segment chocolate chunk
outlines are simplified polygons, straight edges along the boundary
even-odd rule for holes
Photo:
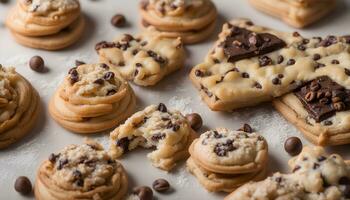
[[[134,56],[138,54],[137,53],[140,51],[136,49],[135,48],[132,52],[132,56],[133,54]]]
[[[127,43],[135,39],[134,38],[132,35],[128,34],[124,34],[124,38],[123,36],[122,41],[127,42]]]
[[[320,59],[321,59],[321,55],[316,53],[316,54],[313,55],[313,60],[316,61]]]
[[[75,60],[75,66],[77,67],[81,65],[86,64],[85,62],[77,60]]]
[[[29,62],[29,65],[31,69],[37,72],[43,72],[45,68],[45,64],[43,58],[39,56],[35,56],[31,58]]]
[[[111,20],[111,24],[114,26],[120,28],[118,27],[122,27],[125,26],[126,22],[126,18],[123,16],[125,15],[117,14],[113,16]]]
[[[32,184],[30,180],[26,177],[25,176],[21,176],[17,178],[14,185],[15,190],[19,193],[23,195],[29,195],[32,191]]]
[[[168,191],[170,187],[170,185],[168,181],[164,179],[158,179],[154,181],[152,185],[153,189],[158,192],[162,192],[160,193]]]
[[[278,78],[274,78],[273,80],[272,78],[272,83],[275,85],[280,85],[281,84],[281,80]]]
[[[334,36],[328,36],[318,44],[318,47],[327,47],[337,43],[338,41],[336,37]]]
[[[284,61],[284,57],[281,55],[279,55],[277,59],[277,63],[280,64]]]
[[[243,72],[242,75],[243,78],[249,78],[250,77],[248,73],[247,72]]]
[[[339,64],[341,63],[337,60],[335,59],[330,62],[333,64]]]
[[[259,63],[261,67],[269,65],[273,64],[272,63],[271,57],[270,59],[268,56],[261,56],[263,57],[259,57]]]
[[[308,39],[304,39],[303,38],[302,43],[306,45],[307,44],[311,41]]]
[[[96,79],[93,83],[100,85],[103,85],[104,84],[104,80],[102,79]]]
[[[294,65],[296,61],[294,59],[290,59],[287,61],[287,65]]]
[[[103,76],[104,80],[109,81],[113,79],[114,79],[115,75],[113,72],[106,72],[108,73],[104,74],[104,78]]]
[[[186,119],[187,119],[190,125],[193,130],[198,130],[202,127],[203,121],[200,115],[196,113],[191,113],[193,114],[188,114],[186,115]]]
[[[61,159],[63,160],[59,160],[58,164],[57,169],[60,170],[67,164],[68,164],[68,159]]]
[[[309,114],[316,122],[320,122],[327,119],[332,116],[338,111],[344,111],[350,109],[350,90],[346,90],[346,89],[330,79],[330,78],[326,76],[322,76],[317,78],[314,80],[307,83],[302,87],[296,90],[294,93],[299,99]],[[316,92],[316,96],[312,94],[309,92]],[[338,96],[340,98],[334,98]]]
[[[219,143],[215,145],[214,150],[215,154],[221,157],[227,156],[227,153],[230,152],[231,152],[237,149],[234,145],[233,147],[233,141],[231,140],[227,140],[227,141],[223,143]]]
[[[154,142],[158,142],[158,141],[163,139],[167,136],[163,133],[159,133],[152,135],[151,140],[156,141]]]
[[[248,124],[244,124],[240,129],[237,130],[242,131],[243,131],[247,133],[252,133],[253,131],[252,127]]]
[[[225,56],[228,58],[228,62],[235,62],[244,59],[262,55],[272,52],[285,47],[286,43],[274,35],[267,33],[256,33],[246,29],[235,26],[232,26],[231,30],[231,34],[227,36],[223,42],[219,45],[223,48]]]
[[[297,137],[290,137],[285,141],[284,146],[285,150],[289,155],[294,156],[298,155],[301,151],[303,146],[301,140]]]
[[[52,164],[55,164],[56,161],[58,157],[59,156],[53,153],[51,153],[48,159]]]
[[[128,137],[124,137],[124,138],[119,139],[116,141],[116,145],[121,148],[122,148],[124,153],[128,151],[129,149],[130,139],[129,141]]]
[[[138,196],[140,200],[152,200],[153,198],[153,193],[152,189],[146,186],[143,186],[139,187],[133,188],[133,194]]]
[[[161,103],[159,103],[157,110],[164,113],[167,112],[167,106],[166,108],[165,104]]]

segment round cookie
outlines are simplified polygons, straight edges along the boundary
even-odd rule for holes
[[[42,163],[39,168],[37,174],[35,186],[35,198],[39,200],[64,200],[69,199],[73,200],[84,199],[98,199],[100,200],[123,199],[127,192],[128,184],[128,180],[127,175],[122,165],[118,162],[112,159],[99,143],[91,141],[86,141],[85,144],[79,145],[70,145],[66,147],[60,152],[56,154],[51,154],[49,158]]]
[[[183,32],[173,31],[161,31],[159,30],[155,27],[151,26],[144,21],[141,22],[141,26],[144,30],[149,31],[153,31],[161,35],[162,36],[172,38],[176,38],[180,37],[181,38],[183,43],[186,44],[192,44],[200,42],[210,37],[210,36],[213,32],[215,29],[216,24],[216,20],[215,20],[207,26],[200,30],[187,31]]]
[[[49,105],[49,111],[52,117],[61,125],[65,128],[74,132],[81,133],[95,133],[110,129],[116,126],[122,122],[134,112],[136,100],[133,90],[129,85],[119,74],[114,68],[111,68],[104,64],[85,64],[71,69],[69,73],[52,98]]]
[[[15,32],[11,32],[15,39],[18,43],[28,47],[40,49],[51,50],[56,50],[61,49],[67,47],[71,45],[80,39],[82,34],[83,34],[85,26],[85,20],[83,16],[81,16],[74,22],[59,32],[53,35],[42,36],[38,37],[31,37],[22,35]]]
[[[147,155],[147,156],[151,161],[154,166],[164,170],[169,171],[174,168],[179,160],[186,159],[189,155],[188,148],[196,136],[195,131],[190,126],[186,118],[178,111],[168,109],[163,103],[158,105],[152,105],[147,107],[142,111],[136,113],[129,118],[125,123],[114,130],[110,135],[110,154],[114,158],[119,158],[125,153],[134,149],[140,146],[147,148],[154,148],[156,149]]]
[[[31,130],[37,120],[39,113],[39,102],[40,102],[38,93],[36,91],[26,79],[16,72],[14,68],[5,68],[0,65],[0,111],[1,109],[0,118],[0,149],[3,149],[9,146],[23,137]]]
[[[145,0],[140,3],[140,7],[139,9],[143,20],[155,27],[161,31],[175,31],[184,32],[192,30],[200,30],[207,26],[216,19],[217,15],[217,11],[215,6],[211,0],[190,0],[192,1],[184,0]]]
[[[206,170],[217,173],[226,174],[240,174],[257,172],[265,168],[268,157],[268,147],[264,138],[256,133],[249,133],[242,131],[232,131],[222,128],[205,132],[197,139],[192,143],[189,150],[192,158],[196,163]]]

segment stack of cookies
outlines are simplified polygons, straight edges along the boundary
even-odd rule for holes
[[[7,27],[9,28],[16,41],[22,45],[34,48],[50,50],[55,50],[64,48],[74,43],[79,39],[83,32],[85,24],[84,18],[81,14],[79,0],[58,0],[54,1],[48,0],[18,0],[14,8],[11,9],[7,17],[6,22]]]
[[[38,117],[39,111],[39,96],[35,89],[32,86],[26,79],[16,72],[14,68],[5,68],[0,65],[0,149],[6,148],[10,145],[26,135],[34,125]]]
[[[79,133],[95,133],[110,129],[118,125],[130,116],[134,112],[136,99],[133,90],[129,85],[119,74],[114,68],[111,68],[105,64],[85,64],[71,69],[51,100],[49,106],[49,111],[52,117],[61,125],[67,129]]]
[[[191,127],[188,120],[178,111],[168,109],[164,104],[160,103],[159,105],[151,105],[147,107],[142,111],[136,113],[132,116],[122,125],[113,131],[110,136],[110,154],[114,159],[121,157],[123,154],[140,146],[147,148],[155,148],[155,150],[148,154],[148,156],[154,166],[164,170],[169,171],[175,167],[177,162],[188,157],[189,155],[188,148],[196,136],[195,132]]]
[[[189,151],[191,156],[187,162],[188,169],[208,191],[215,192],[221,191],[226,192],[231,192],[247,182],[254,180],[261,180],[265,178],[266,172],[266,166],[268,158],[268,147],[264,138],[260,135],[254,132],[236,131],[232,131],[222,128],[218,128],[218,129],[205,132],[191,144]]]
[[[159,32],[165,36],[174,38],[181,37],[184,43],[187,44],[196,43],[204,40],[209,37],[214,30],[217,16],[217,11],[215,6],[211,0],[194,0],[190,1],[186,0],[145,0],[140,3],[140,10],[142,18],[141,24],[143,28],[150,27],[148,30]]]

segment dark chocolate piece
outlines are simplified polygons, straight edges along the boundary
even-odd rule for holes
[[[225,40],[219,45],[224,48],[224,53],[228,59],[228,62],[235,62],[244,59],[262,55],[275,51],[282,48],[286,46],[285,42],[274,35],[267,33],[256,33],[246,29],[235,26],[232,26],[231,30],[231,34],[227,36]]]

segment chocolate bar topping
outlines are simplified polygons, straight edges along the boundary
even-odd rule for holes
[[[302,87],[293,92],[302,103],[304,107],[312,118],[319,122],[323,121],[334,115],[338,111],[344,111],[350,109],[350,90],[346,89],[326,76],[321,76],[307,83]]]
[[[224,53],[228,59],[228,62],[235,62],[244,59],[262,55],[275,51],[282,48],[286,46],[285,42],[274,35],[267,33],[256,33],[246,29],[231,25],[231,32],[221,44],[224,50]]]

